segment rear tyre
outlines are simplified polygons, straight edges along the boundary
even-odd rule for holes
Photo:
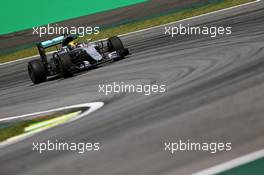
[[[42,62],[41,60],[33,60],[28,63],[28,73],[30,77],[30,78],[34,84],[38,84],[46,81],[47,79],[47,73],[45,67]]]
[[[71,57],[67,54],[62,54],[64,55],[60,55],[58,61],[59,59],[59,65],[61,76],[64,78],[72,77],[73,75],[73,73],[71,71],[73,65],[71,59]]]

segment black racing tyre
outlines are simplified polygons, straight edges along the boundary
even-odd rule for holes
[[[71,71],[72,66],[73,66],[70,55],[66,54],[62,54],[61,56],[60,54],[58,61],[59,59],[59,65],[61,76],[64,78],[72,77],[73,75],[73,73]]]
[[[46,81],[47,79],[47,73],[45,67],[42,62],[41,60],[33,60],[28,63],[28,73],[30,77],[30,78],[34,84],[38,84]]]
[[[108,42],[108,48],[109,52],[117,51],[125,49],[124,48],[123,44],[119,37],[115,36],[110,38],[109,37],[107,44]]]

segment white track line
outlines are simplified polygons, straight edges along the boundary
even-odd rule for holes
[[[216,13],[220,13],[226,11],[227,11],[241,7],[242,7],[256,3],[261,1],[263,0],[258,0],[251,2],[235,6],[227,8],[221,10],[215,11],[200,15],[188,18],[182,20],[176,21],[169,23],[156,26],[140,30],[124,34],[117,36],[121,37],[125,36],[142,32],[158,28],[163,27],[167,25],[171,25],[172,24],[189,20],[199,18],[204,16],[211,15]],[[3,63],[0,63],[0,66],[17,62],[30,59],[39,55],[35,55],[33,56],[27,57],[12,61]],[[101,40],[105,40],[107,39],[103,39]]]
[[[89,107],[90,108],[86,111],[75,117],[71,120],[65,123],[71,122],[81,118],[88,115],[102,107],[105,104],[102,102],[95,102],[93,103],[87,103],[76,105],[63,107],[45,111],[39,112],[23,115],[12,117],[1,119],[0,118],[0,122],[4,122],[12,120],[24,118],[29,117],[36,115],[46,114],[47,113],[74,108],[87,107]],[[0,148],[2,148],[14,143],[21,141],[34,135],[39,132],[30,132],[28,133],[22,134],[9,139],[1,143],[0,144]],[[63,125],[62,124],[58,124],[61,125]],[[48,129],[43,129],[46,130]],[[58,126],[57,124],[56,126]]]
[[[54,109],[38,112],[33,113],[29,114],[26,114],[18,116],[11,117],[0,119],[0,122],[8,121],[16,119],[19,119],[32,116],[36,115],[40,115],[46,113],[54,112],[58,111],[63,110],[74,108],[86,107],[90,107],[89,113],[90,113],[102,107],[105,104],[102,102],[94,102],[92,103],[87,103],[76,105],[68,106]]]
[[[240,166],[254,161],[264,157],[264,149],[257,151],[246,155],[232,160],[216,166],[210,168],[193,174],[191,175],[214,175]]]

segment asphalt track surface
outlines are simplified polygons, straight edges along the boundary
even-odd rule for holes
[[[264,90],[264,19],[264,3],[260,2],[255,4],[187,21],[184,23],[197,24],[233,26],[233,32],[231,36],[212,38],[205,36],[188,36],[173,38],[164,35],[164,29],[160,28],[123,37],[126,46],[130,48],[133,55],[126,59],[64,80],[60,79],[33,86],[28,78],[26,70],[26,60],[0,66],[0,112],[1,118],[64,106],[88,102],[101,101],[105,102],[105,106],[90,116],[74,122],[48,130],[35,136],[0,150],[0,174],[19,174],[23,175],[50,174],[70,174],[147,175],[182,175],[189,174],[263,148],[264,144]],[[141,94],[121,94],[107,97],[98,93],[98,85],[115,81],[167,84],[167,93],[147,97]],[[82,155],[72,152],[49,152],[41,154],[32,151],[32,142],[48,141],[47,139],[53,140],[57,139],[67,142],[101,142],[101,151],[87,153]],[[232,151],[213,154],[198,151],[188,152],[176,152],[173,156],[164,150],[164,142],[176,142],[181,139],[196,142],[232,142]]]

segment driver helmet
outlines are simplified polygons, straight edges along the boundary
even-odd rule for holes
[[[68,43],[69,48],[72,49],[76,48],[76,43],[75,45],[74,41],[72,41]]]

